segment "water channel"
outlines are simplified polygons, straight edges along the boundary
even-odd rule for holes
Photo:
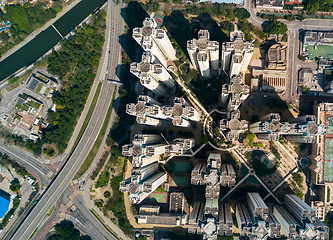
[[[29,66],[42,56],[57,44],[61,40],[61,36],[55,31],[55,29],[51,26],[46,29],[38,35],[32,40],[14,53],[0,62],[0,81],[6,78],[17,71],[24,67]],[[71,31],[79,24],[91,13],[96,9],[102,6],[107,0],[83,0],[75,6],[68,12],[53,24],[61,34],[63,36],[65,36]]]

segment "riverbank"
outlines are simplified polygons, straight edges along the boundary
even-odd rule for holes
[[[23,41],[16,45],[12,48],[3,54],[2,55],[0,59],[0,63],[2,61],[18,50],[24,46],[32,40],[39,34],[43,31],[47,29],[49,27],[64,15],[81,1],[82,0],[74,0],[73,2],[68,5],[64,6],[64,7],[61,12],[57,14],[57,16],[44,24],[44,26],[38,29],[37,29],[27,36]]]
[[[55,50],[55,46],[64,38],[61,36],[66,36],[91,14],[105,4],[106,0],[97,0],[93,1],[89,0],[77,0],[72,3],[71,7],[64,11],[62,17],[59,16],[57,19],[53,19],[54,24],[48,23],[49,27],[45,26],[38,30],[41,32],[37,35],[32,36],[32,38],[26,40],[25,45],[21,45],[10,51],[13,52],[0,62],[0,80],[3,80],[18,74],[18,73],[34,63],[48,52]]]

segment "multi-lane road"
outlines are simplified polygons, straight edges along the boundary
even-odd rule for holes
[[[300,42],[299,35],[300,31],[305,30],[332,30],[333,26],[333,20],[313,19],[306,19],[302,21],[295,21],[279,20],[288,25],[288,58],[287,75],[288,77],[286,89],[286,100],[291,101],[295,100],[297,92],[297,87],[298,71],[300,67],[300,61],[298,57],[300,50]],[[258,17],[255,12],[253,6],[253,2],[250,0],[245,0],[244,7],[249,11],[250,15],[249,21],[253,24],[258,27],[262,27],[265,20]]]
[[[28,239],[41,222],[49,210],[55,203],[65,190],[75,175],[93,146],[96,139],[102,126],[110,104],[112,99],[112,94],[115,88],[115,85],[106,81],[107,78],[112,79],[116,79],[116,73],[115,71],[119,61],[121,50],[120,52],[119,36],[123,34],[124,24],[118,24],[118,21],[120,21],[121,3],[116,6],[112,0],[108,0],[107,26],[106,33],[106,44],[110,44],[109,48],[104,46],[101,64],[106,57],[108,64],[106,68],[104,68],[102,63],[95,78],[103,81],[101,91],[95,109],[87,127],[82,137],[70,158],[60,171],[58,173],[44,192],[40,200],[15,233],[11,239],[20,239],[24,240]]]

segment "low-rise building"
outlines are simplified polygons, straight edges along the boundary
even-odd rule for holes
[[[256,0],[256,8],[263,9],[282,10],[284,5],[284,0]]]
[[[256,81],[257,83],[259,78],[259,87],[263,90],[281,92],[287,89],[286,88],[287,73],[285,70],[269,69],[253,69],[252,71],[252,75],[253,77],[251,81]]]
[[[266,55],[266,61],[268,70],[269,69],[276,69],[285,70],[287,65],[287,45],[275,44],[269,48],[269,49]]]

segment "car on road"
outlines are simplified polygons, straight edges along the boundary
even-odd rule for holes
[[[114,28],[112,28],[112,32],[114,32]]]

